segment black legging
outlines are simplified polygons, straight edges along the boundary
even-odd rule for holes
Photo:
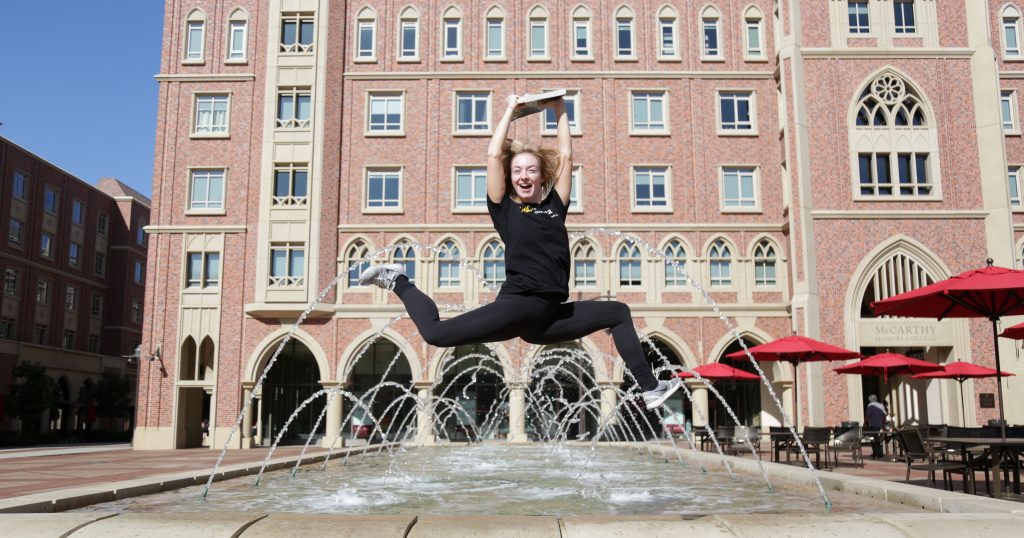
[[[447,320],[441,320],[435,302],[404,278],[394,288],[424,340],[434,346],[445,347],[503,341],[518,337],[531,344],[546,345],[578,339],[602,329],[610,329],[617,349],[641,389],[647,391],[657,387],[658,382],[646,360],[633,325],[629,307],[623,303],[614,301],[584,301],[561,303],[555,296],[500,293],[494,302]]]

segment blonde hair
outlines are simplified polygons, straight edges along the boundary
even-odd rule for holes
[[[541,189],[543,193],[542,199],[547,197],[556,180],[560,159],[557,151],[550,149],[543,148],[538,144],[531,141],[525,142],[507,139],[503,145],[502,161],[505,178],[506,191],[515,202],[522,203],[522,201],[515,192],[511,182],[511,162],[517,156],[524,153],[533,155],[538,159],[542,180]]]

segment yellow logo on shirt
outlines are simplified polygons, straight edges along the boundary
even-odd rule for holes
[[[521,208],[521,212],[526,214],[531,213],[532,213],[536,210],[531,206],[525,206],[525,205]]]

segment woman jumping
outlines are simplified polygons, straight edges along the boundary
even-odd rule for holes
[[[570,259],[567,229],[564,225],[572,187],[572,152],[568,118],[563,99],[543,106],[553,109],[557,116],[558,152],[506,140],[518,98],[510,95],[503,115],[489,143],[487,162],[487,206],[494,226],[505,245],[506,280],[494,302],[448,320],[441,320],[436,304],[410,282],[400,264],[377,265],[364,270],[358,279],[361,285],[373,284],[393,291],[398,295],[423,338],[431,345],[445,347],[502,341],[518,337],[532,344],[543,345],[575,340],[602,329],[610,329],[617,349],[642,391],[647,409],[656,409],[681,386],[679,380],[658,381],[645,358],[627,305],[614,301],[589,301],[567,302]]]

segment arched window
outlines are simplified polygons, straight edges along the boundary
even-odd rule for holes
[[[451,240],[446,240],[437,248],[438,268],[438,287],[444,288],[449,287],[457,287],[461,286],[460,272],[460,250],[457,244]]]
[[[615,59],[634,59],[636,56],[635,39],[635,17],[633,11],[626,6],[622,6],[616,11],[615,18]]]
[[[677,23],[677,14],[675,9],[670,6],[665,6],[659,11],[657,20],[658,30],[658,57],[661,59],[675,59],[679,57],[679,51]]]
[[[597,252],[593,244],[588,241],[583,241],[574,249],[572,257],[573,263],[573,279],[574,287],[579,288],[591,288],[597,286],[596,270]]]
[[[757,60],[765,58],[763,40],[763,17],[761,11],[755,6],[750,6],[744,13],[743,25],[744,45],[744,55],[746,59],[751,59]]]
[[[485,18],[486,32],[485,30],[484,56],[485,60],[503,60],[506,58],[505,49],[505,12],[500,6],[492,6],[487,12]]]
[[[731,252],[729,247],[723,239],[718,239],[711,244],[708,253],[710,271],[710,285],[713,287],[727,287],[732,285],[731,272]]]
[[[228,43],[226,59],[227,63],[245,63],[247,56],[246,52],[247,38],[247,29],[248,19],[246,11],[238,7],[230,14],[228,22]]]
[[[346,251],[345,262],[347,269],[348,279],[348,287],[359,287],[359,276],[363,271],[369,267],[370,263],[368,259],[369,253],[369,249],[365,242],[361,240],[355,240]]]
[[[461,60],[463,55],[462,50],[462,15],[460,10],[456,6],[451,6],[444,11],[442,18],[441,39],[441,44],[442,60],[455,61]]]
[[[413,6],[409,6],[402,10],[399,17],[398,40],[398,61],[419,61],[419,15],[417,10]]]
[[[638,286],[642,285],[642,281],[641,254],[639,249],[635,244],[629,243],[623,243],[618,250],[619,266],[619,286]]]
[[[204,59],[204,50],[206,15],[201,9],[193,9],[186,18],[185,39],[185,46],[183,63],[203,63]]]
[[[485,245],[482,253],[482,257],[484,274],[484,278],[487,283],[493,286],[500,286],[505,280],[505,251],[503,246],[498,240],[492,240]]]
[[[195,341],[191,336],[187,336],[181,346],[178,364],[178,379],[182,381],[189,381],[196,380],[197,348]]]
[[[411,244],[403,242],[398,244],[393,247],[393,263],[399,264],[403,266],[406,275],[410,282],[415,282],[416,274],[416,254],[415,249]]]
[[[875,318],[871,303],[926,286],[935,282],[935,278],[924,265],[920,263],[912,256],[904,252],[896,252],[877,265],[865,290],[861,302],[861,318]]]
[[[1021,13],[1015,6],[1007,6],[1001,13],[1003,41],[1003,54],[1005,58],[1011,58],[1016,59],[1021,57]]]
[[[701,12],[701,34],[703,37],[701,54],[703,59],[712,59],[716,60],[722,58],[721,37],[721,19],[718,10],[712,6],[708,6]]]
[[[673,239],[666,244],[663,251],[667,258],[665,260],[665,286],[685,286],[687,282],[686,273],[686,255],[683,243],[677,239]]]
[[[212,381],[215,371],[214,344],[211,338],[207,335],[203,340],[199,348],[197,365],[194,379],[201,380]]]
[[[356,44],[355,49],[356,53],[355,60],[365,62],[371,62],[376,60],[376,49],[375,45],[376,37],[376,25],[377,19],[375,11],[368,7],[361,10],[357,16],[356,27]]]
[[[541,6],[535,6],[529,13],[528,48],[528,59],[535,60],[545,60],[550,59],[549,44],[549,32],[548,11]]]
[[[773,287],[777,285],[777,258],[775,248],[769,240],[763,239],[757,243],[753,251],[754,273],[755,287]]]
[[[588,60],[593,59],[592,40],[592,33],[591,12],[584,6],[578,6],[572,13],[572,60]]]
[[[939,195],[938,180],[938,160],[934,153],[937,147],[937,133],[921,96],[898,74],[888,71],[874,77],[862,92],[855,106],[850,135],[855,195],[857,199],[902,198],[934,199]]]

